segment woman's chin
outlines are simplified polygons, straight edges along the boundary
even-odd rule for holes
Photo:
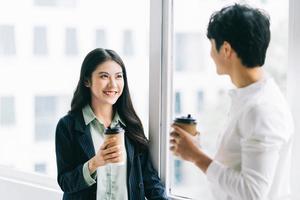
[[[119,99],[109,99],[104,102],[107,104],[114,105],[117,101]]]

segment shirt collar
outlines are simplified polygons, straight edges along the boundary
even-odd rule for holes
[[[124,126],[126,127],[125,123],[123,122],[118,113],[119,112],[116,112],[112,121],[110,127],[114,127],[118,124],[120,123]]]
[[[83,114],[84,122],[85,120],[85,125],[87,125],[94,120],[97,119],[97,118],[94,113],[92,109],[88,103],[82,110]],[[120,117],[118,113],[119,112],[116,112],[112,121],[110,127],[114,127],[118,124],[120,123],[124,126],[126,126],[122,119]],[[102,124],[103,124],[99,119],[97,120]]]
[[[237,88],[229,90],[229,94],[232,99],[236,99],[237,100],[242,98],[243,99],[253,95],[258,89],[263,87],[266,83],[266,82],[272,78],[269,75],[265,74],[264,75],[264,76],[259,80],[245,87],[241,88]]]
[[[84,122],[85,120],[85,125],[87,125],[95,119],[96,119],[96,117],[94,113],[89,104],[87,104],[82,110],[83,114]]]

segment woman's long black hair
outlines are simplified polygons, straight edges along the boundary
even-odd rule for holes
[[[115,51],[107,49],[97,48],[92,51],[88,53],[83,62],[81,67],[80,78],[72,99],[71,104],[71,109],[69,113],[81,112],[82,108],[87,105],[91,103],[91,95],[90,88],[86,87],[85,84],[86,81],[91,79],[92,73],[96,70],[97,66],[105,62],[110,60],[114,61],[120,65],[122,69],[124,82],[124,86],[123,91],[121,95],[113,106],[113,110],[118,112],[119,116],[126,125],[126,134],[129,138],[133,140],[136,146],[141,150],[148,148],[148,141],[145,136],[143,127],[141,121],[137,115],[132,104],[132,103],[128,86],[127,76],[125,66],[122,60],[118,54]]]

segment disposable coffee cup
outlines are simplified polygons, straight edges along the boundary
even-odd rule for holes
[[[105,140],[109,139],[107,138],[115,137],[116,139],[117,145],[120,145],[122,150],[121,160],[119,162],[115,163],[109,163],[112,165],[121,165],[125,164],[124,153],[124,132],[125,132],[123,128],[121,126],[117,126],[113,128],[107,128],[105,131]],[[107,148],[111,147],[111,145],[109,145],[105,148]]]
[[[193,117],[189,114],[185,117],[186,116],[179,117],[174,120],[174,124],[178,126],[186,131],[192,135],[195,136],[198,134],[197,129],[197,124],[196,119],[192,118]]]

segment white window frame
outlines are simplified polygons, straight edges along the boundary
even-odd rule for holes
[[[299,14],[300,7],[300,1],[296,0],[289,0],[289,40],[288,59],[287,84],[287,92],[289,104],[293,113],[295,126],[294,143],[292,156],[292,160],[299,160],[298,152],[300,152],[300,137],[299,133],[300,129],[300,103],[299,105],[300,99],[299,93],[300,77],[300,59],[299,55],[300,51],[300,37],[299,39],[300,31],[300,12]],[[291,180],[292,192],[298,190],[298,184],[300,176],[299,167],[300,169],[300,162],[292,164],[292,168],[291,172],[292,176]],[[299,199],[300,197],[293,195],[293,199]]]
[[[150,148],[153,162],[163,182],[165,183],[167,195],[172,199],[180,199],[180,198],[171,196],[169,189],[170,188],[168,175],[169,163],[167,159],[169,159],[169,141],[169,136],[171,120],[172,104],[172,93],[173,89],[172,82],[173,61],[172,57],[173,45],[173,0],[150,0],[150,49],[149,92],[149,130]]]
[[[166,143],[167,139],[165,132],[169,129],[166,125],[170,123],[169,114],[172,108],[171,104],[167,104],[171,101],[171,72],[171,54],[170,50],[172,49],[172,24],[171,20],[172,18],[171,7],[172,0],[150,0],[150,49],[149,94],[149,131],[150,147],[153,161],[156,168],[163,181],[167,183],[166,177],[167,159]]]
[[[149,84],[150,88],[149,95],[149,133],[151,154],[154,164],[157,169],[160,176],[166,187],[167,195],[172,199],[189,199],[184,197],[178,197],[170,195],[169,166],[168,158],[169,150],[169,126],[171,123],[170,114],[173,108],[172,103],[172,76],[173,66],[172,62],[173,52],[173,0],[150,0],[150,73]],[[289,0],[289,61],[287,75],[287,94],[291,109],[294,115],[295,125],[295,144],[300,144],[300,135],[296,133],[300,131],[300,97],[297,93],[297,86],[300,85],[300,56],[296,55],[300,53],[300,37],[296,37],[300,35],[300,13],[296,11],[300,9],[300,1],[294,0]],[[292,167],[292,191],[297,191],[296,187],[300,177],[299,166],[295,164]],[[294,145],[293,156],[293,160],[298,159],[296,152],[300,152],[300,145]]]

